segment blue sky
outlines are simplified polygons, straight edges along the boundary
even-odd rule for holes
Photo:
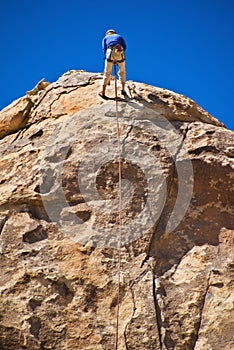
[[[120,1],[112,2],[108,1],[50,0],[31,1],[27,0],[2,0],[0,6],[1,60],[0,71],[1,81],[0,110],[15,99],[24,95],[26,91],[32,89],[42,77],[51,82],[70,69],[82,69],[93,72],[102,72],[104,63],[101,48],[101,41],[106,29],[113,28],[126,39],[128,47],[126,53],[127,79],[142,82],[174,91],[190,97],[206,110],[221,121],[230,129],[234,129],[233,90],[234,66],[234,0],[170,0]]]

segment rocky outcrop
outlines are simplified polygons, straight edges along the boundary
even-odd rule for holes
[[[24,98],[19,99],[11,104],[10,106],[5,108],[1,113],[0,118],[0,138],[2,138],[11,133],[13,133],[24,127],[26,125],[28,116],[31,109],[33,105],[32,100],[26,97],[22,97]]]
[[[173,92],[134,82],[128,82],[128,98],[118,98],[118,108],[122,161],[122,226],[119,228],[118,157],[115,100],[104,101],[97,95],[101,82],[101,75],[82,71],[70,71],[49,85],[43,81],[32,91],[3,110],[0,115],[1,178],[0,183],[0,261],[1,271],[0,294],[0,348],[4,350],[20,350],[114,349],[116,329],[116,309],[118,301],[118,246],[121,241],[121,259],[119,309],[119,349],[172,350],[231,350],[234,346],[233,330],[234,306],[233,282],[234,264],[233,190],[234,164],[233,133],[191,100]],[[113,97],[113,82],[106,92]]]

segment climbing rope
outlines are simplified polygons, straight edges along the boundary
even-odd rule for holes
[[[120,292],[121,258],[121,241],[122,231],[121,233],[122,227],[122,165],[121,152],[120,131],[119,123],[118,108],[117,83],[117,75],[116,64],[114,61],[114,66],[115,88],[115,92],[116,114],[116,124],[117,128],[118,150],[118,162],[119,184],[119,230],[118,232],[117,251],[118,256],[117,273],[118,282],[117,297],[116,322],[115,346],[115,350],[118,350],[119,327],[119,322],[120,300]]]

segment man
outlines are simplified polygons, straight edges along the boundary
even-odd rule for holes
[[[112,67],[115,62],[118,66],[119,70],[118,74],[122,87],[121,93],[125,96],[126,95],[125,88],[126,75],[125,64],[124,52],[126,49],[126,45],[125,41],[122,36],[116,33],[116,30],[111,29],[106,32],[105,36],[102,41],[102,48],[105,55],[105,64],[102,90],[99,94],[101,97],[106,98],[105,93],[107,84],[109,86],[111,75]]]

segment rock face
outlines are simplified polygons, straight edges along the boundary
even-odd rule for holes
[[[128,82],[128,98],[118,98],[117,107],[120,135],[122,178],[122,208],[119,216],[118,173],[118,150],[115,100],[101,100],[97,95],[101,82],[101,75],[82,71],[70,71],[62,76],[58,81],[49,85],[43,81],[25,96],[1,111],[0,118],[1,177],[0,182],[0,264],[1,269],[0,296],[0,350],[57,350],[114,349],[116,334],[116,309],[119,304],[118,350],[127,350],[229,350],[234,349],[234,218],[233,199],[234,135],[218,121],[189,99],[173,92],[139,83]],[[119,253],[121,262],[120,277],[120,291],[118,296],[118,265]],[[113,81],[106,92],[113,98]]]

